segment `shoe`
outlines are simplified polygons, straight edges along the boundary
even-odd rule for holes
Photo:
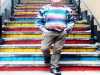
[[[61,75],[60,68],[58,67],[53,67],[52,69],[52,66],[50,72],[54,74],[55,75]]]

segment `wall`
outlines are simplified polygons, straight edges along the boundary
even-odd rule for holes
[[[4,23],[4,20],[7,20],[11,15],[11,0],[1,0],[1,2],[0,7],[1,7],[0,11],[0,15],[2,15],[2,19]]]
[[[0,14],[4,13],[5,9],[10,10],[11,6],[11,0],[1,0],[0,7],[1,7]]]
[[[81,0],[81,6],[82,10],[85,10],[87,5],[87,7],[88,7],[97,19],[99,22],[100,24],[100,0]],[[100,26],[99,24],[98,29],[100,32]],[[84,5],[85,2],[86,5]]]

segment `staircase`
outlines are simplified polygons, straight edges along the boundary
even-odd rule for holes
[[[16,5],[13,16],[12,15],[13,20],[6,23],[6,25],[3,25],[3,31],[2,37],[4,40],[4,41],[0,46],[0,70],[26,70],[24,71],[31,70],[40,70],[45,71],[49,70],[49,67],[44,64],[44,59],[41,49],[40,51],[41,39],[42,37],[41,32],[37,27],[34,22],[35,22],[35,18],[40,7],[44,5],[50,3],[43,0],[39,1],[40,0],[22,0],[22,3]],[[100,62],[100,58],[96,52],[96,47],[94,42],[95,42],[91,36],[92,34],[91,35],[90,25],[89,25],[82,20],[79,21],[77,20],[73,29],[71,33],[69,34],[65,34],[65,42],[64,47],[61,58],[60,65],[62,66],[62,70],[66,71],[67,70],[75,70],[75,68],[79,68],[79,70],[100,70]],[[78,16],[77,11],[76,13],[77,10],[73,4],[68,4],[68,6],[72,8],[74,13],[72,15],[77,19],[76,17]]]

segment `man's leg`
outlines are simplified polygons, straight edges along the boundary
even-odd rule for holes
[[[59,35],[55,40],[54,48],[53,49],[53,53],[51,57],[51,72],[59,75],[62,73],[60,73],[59,62],[60,58],[62,49],[63,49],[64,41],[64,34],[62,33],[63,34],[59,34]]]
[[[50,48],[53,42],[54,35],[53,37],[52,34],[53,33],[48,33],[50,34],[43,34],[43,38],[42,42],[41,46],[42,44],[41,49],[42,50],[44,57],[44,61],[48,66],[50,63],[50,59],[51,57],[50,52]]]

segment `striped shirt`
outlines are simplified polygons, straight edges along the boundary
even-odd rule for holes
[[[68,27],[68,25],[73,26],[74,25],[74,21],[72,15],[70,14],[72,11],[69,7],[63,6],[65,7],[56,7],[52,6],[49,4],[50,5],[46,5],[42,7],[39,11],[37,16],[36,25],[37,25],[41,28],[40,29],[43,27],[45,27],[51,25],[62,25],[66,27]]]

